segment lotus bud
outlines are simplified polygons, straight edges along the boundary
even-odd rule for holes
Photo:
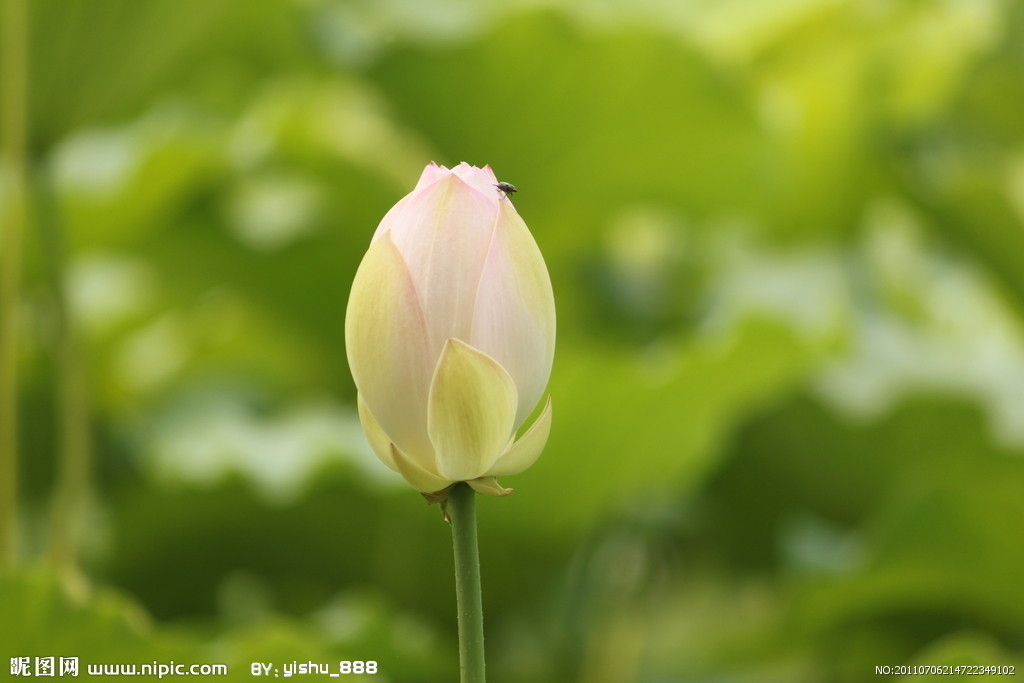
[[[451,169],[431,163],[425,168],[415,188],[384,216],[358,269],[350,293],[345,324],[347,357],[358,392],[358,409],[362,426],[377,457],[419,491],[442,499],[451,485],[464,480],[480,493],[503,496],[511,491],[498,485],[495,477],[516,474],[533,465],[546,443],[551,427],[551,398],[531,426],[515,438],[543,396],[551,372],[555,340],[555,305],[549,275],[537,244],[489,167],[479,168],[463,163]]]

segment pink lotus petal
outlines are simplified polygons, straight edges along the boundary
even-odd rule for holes
[[[451,171],[466,183],[473,187],[490,199],[495,203],[501,198],[501,194],[497,190],[495,186],[498,182],[495,175],[490,167],[477,168],[470,165],[463,161]]]
[[[474,297],[494,228],[494,211],[480,193],[451,173],[414,196],[400,215],[389,222],[389,231],[397,248],[404,258],[426,313],[431,348],[437,355],[448,337],[468,339],[475,307]]]
[[[447,167],[440,166],[431,161],[425,168],[418,181],[416,186],[413,191],[414,193],[420,191],[425,187],[450,174],[451,172]]]
[[[548,381],[553,360],[555,340],[555,308],[550,279],[540,251],[522,220],[509,201],[501,201],[499,211],[499,218],[478,288],[470,344],[497,360],[511,375],[520,394],[515,424],[516,430],[532,411],[542,395]]]
[[[513,445],[512,438],[541,396],[550,374],[555,342],[555,309],[550,280],[542,257],[522,219],[495,186],[498,181],[490,167],[478,168],[462,163],[451,169],[432,163],[425,168],[413,192],[401,199],[381,220],[353,283],[346,319],[346,349],[359,396],[360,420],[377,456],[425,494],[443,490],[456,481],[467,481],[480,492],[501,496],[511,491],[498,485],[493,475],[516,473],[532,464],[545,444],[550,427],[550,400],[536,423]]]

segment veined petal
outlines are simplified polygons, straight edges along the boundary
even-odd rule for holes
[[[478,286],[471,334],[468,338],[472,345],[495,359],[512,377],[518,391],[518,403],[515,424],[516,430],[533,410],[543,393],[548,381],[553,360],[555,340],[555,305],[550,279],[541,253],[528,229],[509,201],[500,201],[498,219]]]
[[[396,448],[394,444],[390,444],[392,457],[398,471],[408,483],[423,493],[432,493],[445,488],[453,483],[423,468],[412,459]]]
[[[346,350],[352,374],[360,395],[383,431],[400,449],[425,466],[433,462],[433,452],[426,429],[427,399],[433,367],[429,360],[432,356],[423,310],[414,284],[399,253],[388,235],[372,243],[357,272],[351,289],[345,321]]]
[[[498,181],[492,169],[488,165],[481,168],[476,168],[465,162],[463,162],[453,168],[451,172],[455,174],[466,183],[472,186],[487,197],[492,199],[492,203],[496,204],[501,197],[495,186]]]
[[[525,433],[514,443],[507,450],[486,473],[487,476],[503,476],[517,474],[527,469],[538,459],[546,444],[550,434],[552,418],[552,401],[550,395],[542,412]]]
[[[390,468],[398,471],[391,453],[392,445],[391,440],[380,425],[363,399],[361,392],[357,397],[358,413],[363,430],[374,452],[381,461]]]
[[[451,173],[447,167],[439,165],[432,161],[424,169],[413,191],[414,192],[418,191]]]
[[[448,337],[468,338],[474,313],[476,288],[481,276],[495,224],[496,209],[489,199],[455,175],[450,173],[412,195],[401,211],[388,215],[380,226],[387,229],[405,262],[423,304],[432,347],[437,354]]]
[[[371,244],[390,232],[392,227],[397,224],[401,224],[408,220],[406,216],[409,209],[410,205],[415,197],[415,191],[403,197],[385,214],[374,233],[371,240]]]
[[[512,433],[517,402],[516,389],[511,377],[496,361],[478,350],[456,339],[448,339],[441,354],[431,386],[428,410],[428,432],[436,453],[438,473],[451,480],[458,481],[474,479],[482,475],[504,451]]]
[[[401,231],[403,227],[417,220],[413,213],[421,209],[422,202],[413,203],[413,200],[429,186],[452,174],[452,171],[443,166],[439,166],[433,161],[425,167],[414,190],[399,200],[383,217],[374,233],[372,241],[379,239],[382,235],[397,230]]]

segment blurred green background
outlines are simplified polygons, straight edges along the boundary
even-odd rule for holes
[[[10,94],[3,113],[10,146],[24,129],[29,217],[20,253],[0,252],[0,268],[20,268],[16,370],[0,380],[18,398],[18,563],[0,579],[0,672],[12,656],[78,656],[85,662],[229,662],[233,678],[250,679],[250,662],[377,660],[379,682],[441,683],[458,678],[450,533],[439,514],[371,455],[358,426],[344,349],[343,316],[350,281],[380,217],[411,188],[426,162],[486,164],[521,189],[514,202],[546,255],[556,294],[560,330],[553,378],[554,428],[547,451],[530,471],[502,482],[518,492],[479,503],[489,675],[493,683],[862,682],[884,664],[1024,665],[1024,3],[995,0],[504,0],[32,0],[26,24],[7,14],[0,76]],[[18,187],[9,169],[1,185],[8,232]],[[27,87],[18,91],[18,37],[27,38]]]

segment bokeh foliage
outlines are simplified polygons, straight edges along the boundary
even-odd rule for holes
[[[549,449],[533,469],[507,482],[517,493],[479,505],[491,680],[602,683],[863,681],[881,664],[1024,665],[1024,5],[1006,0],[568,1],[246,0],[37,0],[30,4],[29,164],[34,218],[26,239],[20,356],[22,569],[0,581],[0,656],[75,655],[92,662],[229,662],[233,677],[249,679],[249,662],[379,660],[385,681],[428,683],[456,678],[449,532],[437,513],[374,460],[359,431],[344,351],[343,320],[348,287],[375,225],[429,162],[486,164],[523,190],[514,198],[549,263],[558,305],[559,342],[552,384],[555,418]],[[81,512],[80,577],[57,575],[44,561],[62,427],[55,418],[62,375],[53,355],[63,336],[55,274],[62,275],[81,354],[93,457],[90,504]],[[66,254],[47,247],[46,230],[64,236]]]

